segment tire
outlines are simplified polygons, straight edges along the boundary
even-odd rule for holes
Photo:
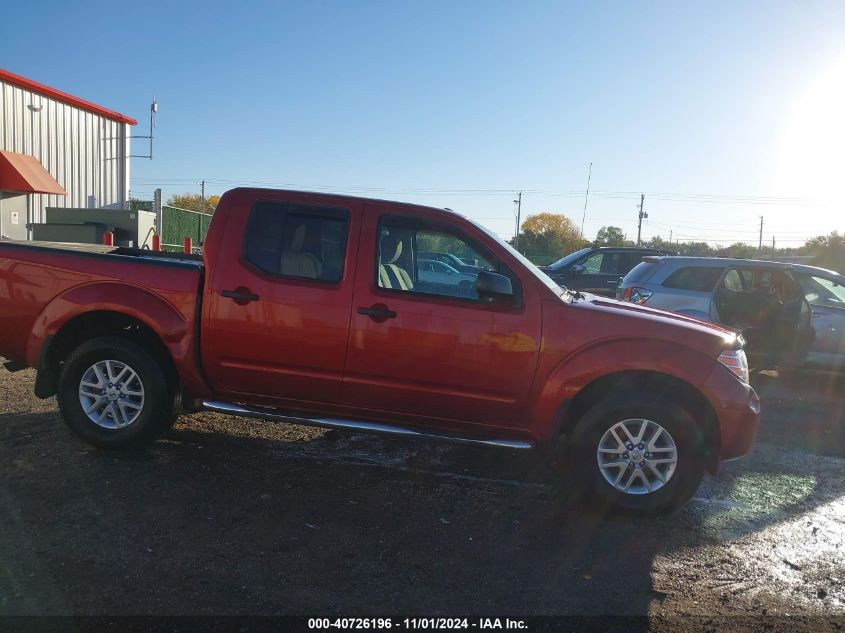
[[[578,423],[567,447],[569,467],[574,467],[577,492],[582,501],[602,511],[615,511],[629,514],[656,515],[669,513],[685,505],[700,485],[705,471],[707,454],[701,429],[688,405],[656,394],[625,390],[598,402],[588,409]],[[635,441],[643,431],[642,443],[620,454],[616,436],[630,446],[630,439],[622,430],[621,422]],[[625,492],[614,486],[618,480],[618,486],[630,485]],[[609,462],[624,462],[626,466],[615,466]],[[599,468],[600,459],[605,463],[605,468]],[[677,460],[673,467],[670,461],[673,457]]]
[[[139,345],[124,338],[105,336],[84,342],[69,355],[61,372],[57,397],[60,410],[69,428],[84,441],[96,447],[112,449],[136,449],[152,443],[175,422],[174,408],[179,398],[174,395],[175,385],[168,385],[163,368],[150,354]],[[107,382],[111,378],[119,378],[121,382]]]

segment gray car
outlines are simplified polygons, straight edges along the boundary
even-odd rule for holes
[[[617,299],[677,312],[730,327],[742,331],[748,343],[749,352],[780,362],[818,368],[845,371],[845,277],[833,271],[810,266],[740,259],[684,257],[646,257],[643,262],[630,271],[617,288]]]

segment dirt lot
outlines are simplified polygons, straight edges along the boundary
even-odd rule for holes
[[[786,380],[767,375],[755,376],[764,404],[764,422],[753,455],[724,465],[719,477],[707,479],[687,509],[664,519],[611,518],[591,515],[567,502],[567,494],[546,484],[527,459],[503,453],[327,432],[207,414],[183,418],[169,435],[143,454],[118,455],[90,448],[71,436],[58,415],[55,400],[40,401],[31,396],[33,372],[0,374],[0,614],[308,614],[312,615],[417,614],[580,614],[649,615],[655,625],[678,616],[797,616],[797,628],[819,629],[818,616],[840,616],[824,625],[830,629],[845,624],[845,393],[843,383],[812,375]]]

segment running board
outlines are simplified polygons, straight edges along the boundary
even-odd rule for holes
[[[478,445],[515,450],[526,450],[534,448],[534,444],[530,442],[499,439],[478,439],[470,437],[421,432],[409,428],[388,424],[361,421],[339,418],[330,418],[304,413],[296,413],[267,408],[252,407],[227,403],[204,401],[203,408],[209,411],[245,417],[269,419],[292,424],[332,429],[360,431],[379,434],[396,435],[413,438],[430,439],[457,443]]]

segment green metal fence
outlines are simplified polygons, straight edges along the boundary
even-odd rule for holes
[[[200,246],[204,240],[209,227],[212,215],[191,210],[162,205],[162,233],[161,240],[163,249],[171,251],[182,251],[185,237],[192,237],[195,248]]]

